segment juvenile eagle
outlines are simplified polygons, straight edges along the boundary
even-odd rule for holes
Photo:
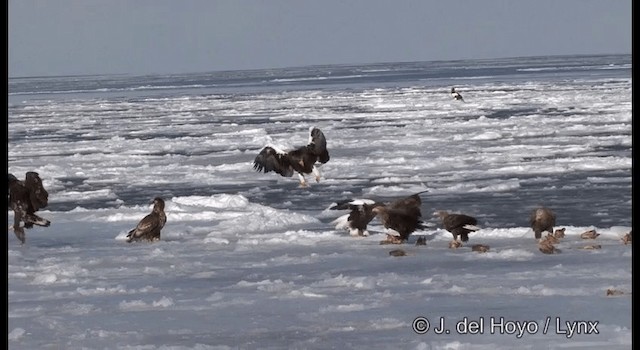
[[[434,212],[434,216],[438,216],[441,220],[444,228],[452,234],[454,239],[454,242],[458,242],[458,236],[462,242],[467,242],[469,238],[468,234],[476,231],[480,229],[477,225],[477,219],[468,215],[462,214],[452,214],[442,210]]]
[[[556,222],[556,216],[554,212],[550,209],[545,207],[540,207],[532,211],[529,218],[530,226],[534,233],[536,241],[542,238],[542,232],[546,231],[553,235],[554,231],[554,227]]]
[[[40,209],[45,208],[48,204],[48,193],[44,188],[38,173],[34,172],[27,172],[24,182],[19,180],[13,175],[8,173],[9,202],[9,206],[14,212],[14,223],[12,227],[17,238],[23,243],[25,243],[25,234],[24,229],[32,228],[34,224],[40,226],[46,227],[50,226],[50,221],[40,217],[34,213]],[[21,227],[21,222],[25,224]]]
[[[305,187],[308,185],[305,179],[304,175],[313,173],[317,182],[319,182],[321,174],[318,168],[321,164],[328,162],[330,158],[327,148],[326,140],[325,136],[321,130],[315,127],[310,127],[309,143],[292,151],[283,151],[271,145],[266,145],[256,157],[253,163],[254,170],[265,173],[273,171],[284,177],[290,177],[297,171],[301,187]]]
[[[352,236],[368,236],[367,226],[377,215],[385,228],[391,232],[389,239],[395,241],[391,243],[400,243],[407,240],[408,236],[416,230],[426,228],[421,220],[421,199],[418,192],[416,194],[387,203],[376,201],[369,199],[352,199],[339,202],[333,204],[329,209],[344,210],[350,210],[350,214],[344,215],[333,221],[337,228],[347,228]],[[391,236],[399,238],[391,238]]]
[[[153,241],[156,240],[160,240],[160,233],[166,222],[166,216],[164,211],[165,203],[163,199],[159,197],[155,197],[152,203],[154,205],[151,213],[147,215],[138,223],[136,227],[127,234],[127,242],[143,240]]]

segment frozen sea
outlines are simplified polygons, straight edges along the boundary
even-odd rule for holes
[[[49,206],[39,214],[52,221],[51,227],[28,229],[24,246],[8,230],[8,346],[12,349],[556,349],[631,349],[632,248],[619,240],[632,227],[632,55],[528,57],[504,59],[319,66],[282,69],[143,76],[115,75],[10,78],[8,98],[8,172],[22,179],[26,171],[38,171],[49,194]],[[394,199],[421,191],[423,219],[433,227],[418,233],[427,237],[427,246],[414,246],[415,236],[403,245],[379,245],[385,234],[377,218],[369,227],[369,237],[353,237],[331,222],[346,212],[327,209],[333,202],[350,198]],[[307,143],[309,127],[318,126],[327,137],[331,160],[321,167],[322,178],[305,189],[298,186],[298,179],[254,172],[251,162],[266,143],[291,148]],[[556,211],[558,228],[567,228],[557,255],[540,253],[528,224],[529,212],[541,204]],[[151,209],[150,202],[156,195],[166,199],[167,224],[158,243],[126,243],[124,237]],[[448,249],[452,237],[431,214],[438,209],[476,216],[480,228],[461,249]],[[594,241],[580,239],[580,233],[594,228],[601,235]],[[471,244],[490,245],[488,253],[472,252]],[[464,102],[450,98],[451,86],[463,94]],[[405,249],[407,256],[390,256],[390,249]],[[623,293],[608,297],[609,288]],[[580,249],[597,243],[601,249]]]

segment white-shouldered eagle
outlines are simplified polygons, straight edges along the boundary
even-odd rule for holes
[[[321,130],[316,127],[310,127],[309,144],[290,151],[281,150],[272,145],[266,145],[255,158],[253,164],[254,171],[267,173],[273,171],[284,177],[289,177],[298,172],[298,174],[301,188],[308,186],[304,176],[313,173],[317,182],[319,182],[321,175],[318,167],[328,162],[330,158],[327,148],[327,144],[325,136]]]

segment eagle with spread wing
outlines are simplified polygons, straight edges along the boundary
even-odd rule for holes
[[[272,171],[284,177],[291,177],[294,173],[298,174],[301,188],[309,185],[304,176],[313,173],[317,182],[319,182],[321,175],[319,170],[319,166],[328,162],[330,158],[327,148],[327,143],[324,133],[316,127],[311,127],[308,144],[290,151],[284,151],[272,145],[265,146],[255,158],[253,164],[254,171],[267,173]]]
[[[13,174],[8,174],[9,206],[14,212],[14,222],[12,226],[14,232],[17,238],[24,244],[26,239],[24,229],[32,228],[35,225],[46,227],[50,226],[50,221],[35,214],[39,209],[45,208],[48,204],[48,194],[43,185],[41,178],[37,172],[30,171],[26,173],[25,181],[18,180]],[[22,227],[21,223],[25,224]]]

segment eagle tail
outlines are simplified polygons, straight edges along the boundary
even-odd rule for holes
[[[133,230],[129,231],[126,237],[127,238],[127,242],[130,243],[135,239],[135,233],[136,229],[131,229]]]
[[[464,228],[471,231],[476,231],[480,230],[480,227],[473,225],[467,224],[462,227]]]
[[[19,226],[15,226],[14,224],[13,229],[16,236],[21,242],[23,245],[25,242],[25,238],[26,240],[24,228]]]

